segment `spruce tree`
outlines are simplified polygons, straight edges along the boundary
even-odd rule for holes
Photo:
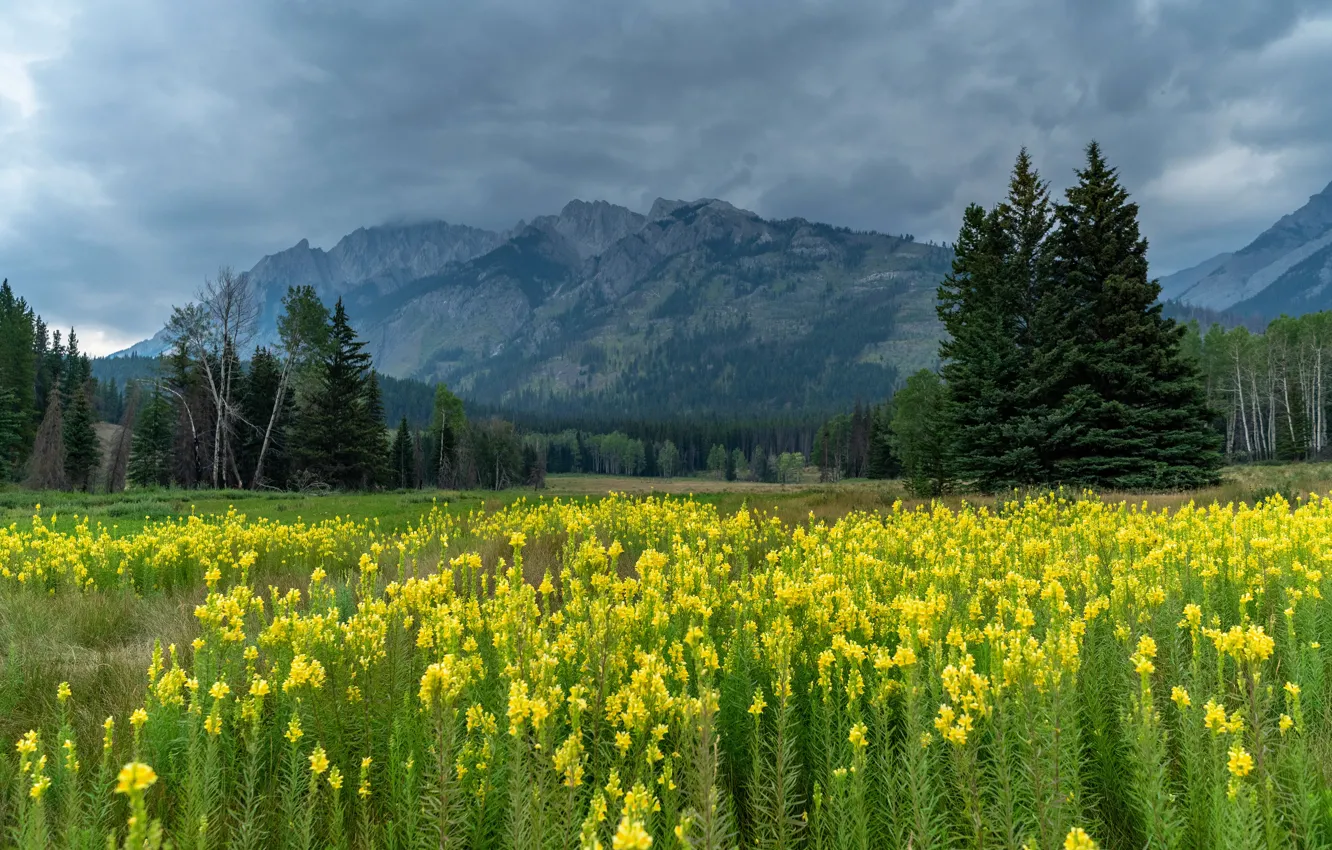
[[[867,467],[867,477],[871,479],[889,479],[899,474],[901,467],[893,451],[891,426],[892,406],[890,402],[874,408],[871,413]]]
[[[163,392],[155,388],[136,417],[133,434],[128,472],[129,481],[140,487],[164,487],[170,485],[175,465],[175,434],[176,412],[171,402]]]
[[[65,408],[63,412],[63,435],[66,479],[70,487],[79,490],[89,490],[101,460],[101,447],[96,428],[97,419],[90,392],[91,368],[88,358],[79,352],[75,332],[71,330],[68,339],[62,391]]]
[[[374,483],[381,466],[384,453],[384,431],[381,411],[371,411],[371,405],[378,405],[377,383],[372,383],[371,360],[351,325],[343,303],[339,298],[334,311],[328,348],[319,362],[315,387],[297,415],[293,451],[305,473],[321,483],[344,489],[358,489]]]
[[[1086,165],[1077,172],[1078,180],[1056,208],[1057,232],[1052,238],[1050,294],[1042,305],[1044,324],[1049,331],[1039,363],[1048,369],[1046,392],[1057,428],[1052,445],[1054,477],[1065,484],[1130,490],[1194,488],[1216,482],[1221,461],[1218,437],[1208,426],[1209,417],[1198,367],[1181,352],[1184,329],[1161,314],[1159,283],[1148,278],[1147,243],[1139,234],[1138,211],[1094,141],[1086,150]]]
[[[244,482],[253,481],[270,419],[274,417],[275,405],[277,410],[264,459],[261,481],[255,482],[256,486],[285,487],[289,476],[290,461],[287,449],[287,429],[292,417],[292,399],[290,393],[283,393],[282,399],[277,399],[283,379],[283,365],[273,353],[262,347],[255,350],[238,394],[241,420],[239,438],[236,442],[237,459]]]
[[[1032,361],[1039,342],[1039,329],[1034,316],[1048,286],[1046,248],[1052,222],[1048,192],[1024,148],[1020,153],[1011,176],[1008,198],[988,213],[974,204],[966,210],[951,273],[939,287],[938,312],[950,336],[941,344],[942,372],[949,388],[949,415],[954,426],[957,474],[977,489],[989,492],[1049,479],[1049,471],[1044,456],[1046,411],[1042,406],[1043,377]]]
[[[16,475],[25,460],[35,434],[38,414],[36,393],[36,317],[23,299],[17,297],[5,279],[0,285],[0,482]]]
[[[13,391],[4,386],[0,391],[0,460],[0,480],[4,480],[16,471],[16,460],[24,443],[22,431],[29,418],[25,411],[21,411],[15,401]]]
[[[390,458],[392,485],[398,489],[413,489],[416,485],[414,471],[414,450],[412,433],[407,419],[404,415],[401,420],[390,451]]]
[[[365,453],[362,472],[362,489],[370,489],[381,486],[389,476],[389,445],[381,390],[377,374],[370,369],[365,384],[363,400],[358,426],[363,430]]]
[[[1010,293],[1006,291],[1003,267],[1008,246],[997,211],[987,212],[974,203],[966,208],[955,251],[952,271],[939,286],[937,312],[948,334],[941,344],[942,374],[949,387],[947,414],[954,427],[956,470],[961,478],[981,490],[991,490],[1000,474],[1000,458],[1005,448],[1002,435],[1011,403],[1007,397],[1015,382],[1016,333]],[[914,471],[920,465],[912,461],[908,466]],[[919,488],[921,480],[914,481],[913,489]]]

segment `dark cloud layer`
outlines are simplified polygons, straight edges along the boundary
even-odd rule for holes
[[[1291,0],[967,0],[932,4],[921,0],[459,0],[453,3],[329,0],[236,0],[212,5],[149,0],[50,0],[0,6],[0,267],[42,311],[107,346],[153,332],[168,309],[222,262],[243,267],[304,237],[324,247],[355,227],[399,217],[433,216],[494,228],[557,209],[572,197],[603,198],[644,210],[654,197],[721,196],[766,215],[803,217],[951,240],[963,205],[997,198],[1017,149],[1026,144],[1056,188],[1067,184],[1087,139],[1099,138],[1140,203],[1156,269],[1165,272],[1239,245],[1332,180],[1332,3]]]

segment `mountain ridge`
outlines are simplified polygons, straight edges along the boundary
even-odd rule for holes
[[[1304,205],[1283,217],[1241,249],[1218,255],[1161,279],[1162,300],[1173,300],[1190,306],[1250,313],[1257,312],[1272,318],[1283,313],[1300,313],[1332,308],[1332,290],[1327,289],[1332,280],[1332,182],[1322,191],[1312,195]]]
[[[859,232],[798,218],[772,221],[716,198],[685,201],[658,198],[645,215],[605,201],[571,200],[558,214],[539,216],[502,233],[440,222],[358,228],[326,252],[303,241],[262,259],[248,273],[262,304],[259,343],[273,343],[281,297],[289,285],[311,285],[328,302],[342,297],[375,362],[384,374],[444,381],[471,400],[531,410],[620,413],[734,409],[790,410],[830,406],[887,395],[901,373],[934,364],[939,328],[933,309],[934,287],[950,266],[951,250],[877,232]],[[165,344],[160,334],[124,353],[156,354]]]

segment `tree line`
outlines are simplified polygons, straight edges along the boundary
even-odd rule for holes
[[[64,338],[59,330],[52,331],[27,302],[16,294],[7,279],[0,283],[0,481],[17,481],[35,489],[92,488],[104,452],[96,430],[98,387],[92,378],[89,358],[79,350],[77,335],[72,328]],[[126,447],[113,445],[113,454]]]
[[[1230,461],[1297,460],[1326,459],[1332,452],[1329,445],[1328,408],[1332,387],[1332,312],[1319,312],[1293,318],[1284,316],[1270,322],[1262,333],[1252,333],[1247,325],[1227,328],[1213,323],[1204,334],[1196,321],[1189,324],[1183,345],[1185,352],[1200,368],[1214,427],[1223,436],[1225,457]]]

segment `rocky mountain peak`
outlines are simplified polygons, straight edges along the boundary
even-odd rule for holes
[[[657,198],[654,202],[648,214],[648,220],[655,221],[668,217],[679,208],[689,206],[688,202],[680,200],[670,200],[663,198]]]
[[[567,241],[581,261],[602,253],[616,242],[642,229],[647,220],[644,216],[627,208],[604,201],[588,202],[576,199],[566,204],[559,215],[538,217],[531,226],[555,234]]]

